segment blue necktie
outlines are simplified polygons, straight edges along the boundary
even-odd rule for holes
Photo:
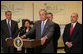
[[[10,38],[12,35],[11,28],[8,20],[8,26]]]
[[[41,35],[42,35],[44,27],[44,20],[41,26]]]

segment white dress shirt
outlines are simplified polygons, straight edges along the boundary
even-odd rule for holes
[[[47,18],[46,20],[41,22],[41,27],[44,21],[44,27],[47,21]]]
[[[48,19],[47,18],[44,22],[44,27],[46,23]],[[48,39],[47,34],[46,37],[45,35],[46,39]],[[41,27],[43,22],[43,20],[41,23]],[[25,35],[24,35],[25,37],[27,36]]]
[[[74,28],[77,22],[73,23],[71,24],[73,24],[73,28]]]
[[[29,29],[26,29],[26,32],[29,32]]]
[[[10,28],[11,26],[11,20],[9,20]],[[7,25],[8,23],[8,19],[6,19]]]
[[[41,22],[41,27],[43,23],[44,21],[44,27],[48,19],[46,19],[46,20]],[[48,39],[47,34],[46,37],[45,35],[46,39]]]

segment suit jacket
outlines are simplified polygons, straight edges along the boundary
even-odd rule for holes
[[[26,32],[26,27],[22,27],[20,28],[20,32],[19,36],[21,36],[25,34]],[[35,36],[31,36],[34,35],[35,34],[33,34],[31,35],[30,34],[30,38],[33,39],[35,38]],[[31,26],[29,29],[30,32],[31,28]]]
[[[20,31],[18,32],[20,32],[19,36],[21,36],[25,34],[26,32],[26,27],[20,27]],[[30,53],[34,53],[34,48],[27,48],[27,52]],[[25,48],[23,46],[22,49],[21,53],[25,53]],[[34,37],[36,36],[32,36],[35,34],[33,34],[29,37],[32,39],[36,38]],[[29,32],[31,29],[31,27],[29,27]]]
[[[58,44],[58,40],[60,36],[60,28],[58,24],[57,23],[53,23],[55,24],[55,28],[54,26],[55,29],[53,37],[53,42],[55,53],[57,52]]]
[[[6,42],[5,39],[10,37],[9,34],[8,27],[6,22],[6,18],[5,20],[2,20],[1,23],[1,34],[2,42],[2,46],[4,50],[4,51],[8,52],[8,47]],[[18,29],[18,26],[17,22],[16,22],[12,20],[11,21],[11,28],[12,34],[12,38],[15,38],[16,37],[18,33],[16,33]]]
[[[42,37],[47,35],[47,39],[48,38],[43,46],[41,46],[37,48],[36,49],[36,53],[53,53],[54,52],[53,41],[52,42],[53,38],[54,28],[54,23],[49,20],[47,20],[47,21],[44,28],[42,36],[41,33],[41,21],[34,22],[36,23],[34,25],[30,32],[29,32],[24,35],[28,35],[27,36],[35,32],[36,36],[36,39],[41,39]]]
[[[74,28],[73,29],[71,36],[70,35],[69,36],[70,32],[71,23],[66,25],[63,35],[63,37],[64,45],[68,40],[68,42],[72,42],[72,46],[73,47],[69,48],[65,45],[65,50],[66,52],[75,53],[81,53],[82,51],[82,25],[77,22]]]

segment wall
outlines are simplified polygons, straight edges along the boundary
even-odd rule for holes
[[[16,20],[20,19],[19,27],[20,27],[22,23],[21,24],[21,19],[25,19],[26,19],[26,18],[31,20],[32,22],[33,20],[36,21],[40,19],[39,16],[39,10],[44,8],[45,9],[49,12],[52,12],[54,16],[54,17],[53,21],[59,24],[65,24],[70,23],[70,17],[72,12],[77,12],[79,16],[78,22],[79,21],[82,25],[82,2],[80,1],[1,1],[1,20],[5,19],[5,14],[3,13],[7,10],[11,10],[13,13],[12,19],[15,20]]]

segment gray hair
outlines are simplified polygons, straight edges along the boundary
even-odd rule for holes
[[[6,10],[5,15],[9,12],[12,14],[12,12],[11,11],[7,11]]]
[[[44,9],[42,9],[38,12],[40,13],[42,11],[46,12],[44,13],[47,14],[47,11]]]

